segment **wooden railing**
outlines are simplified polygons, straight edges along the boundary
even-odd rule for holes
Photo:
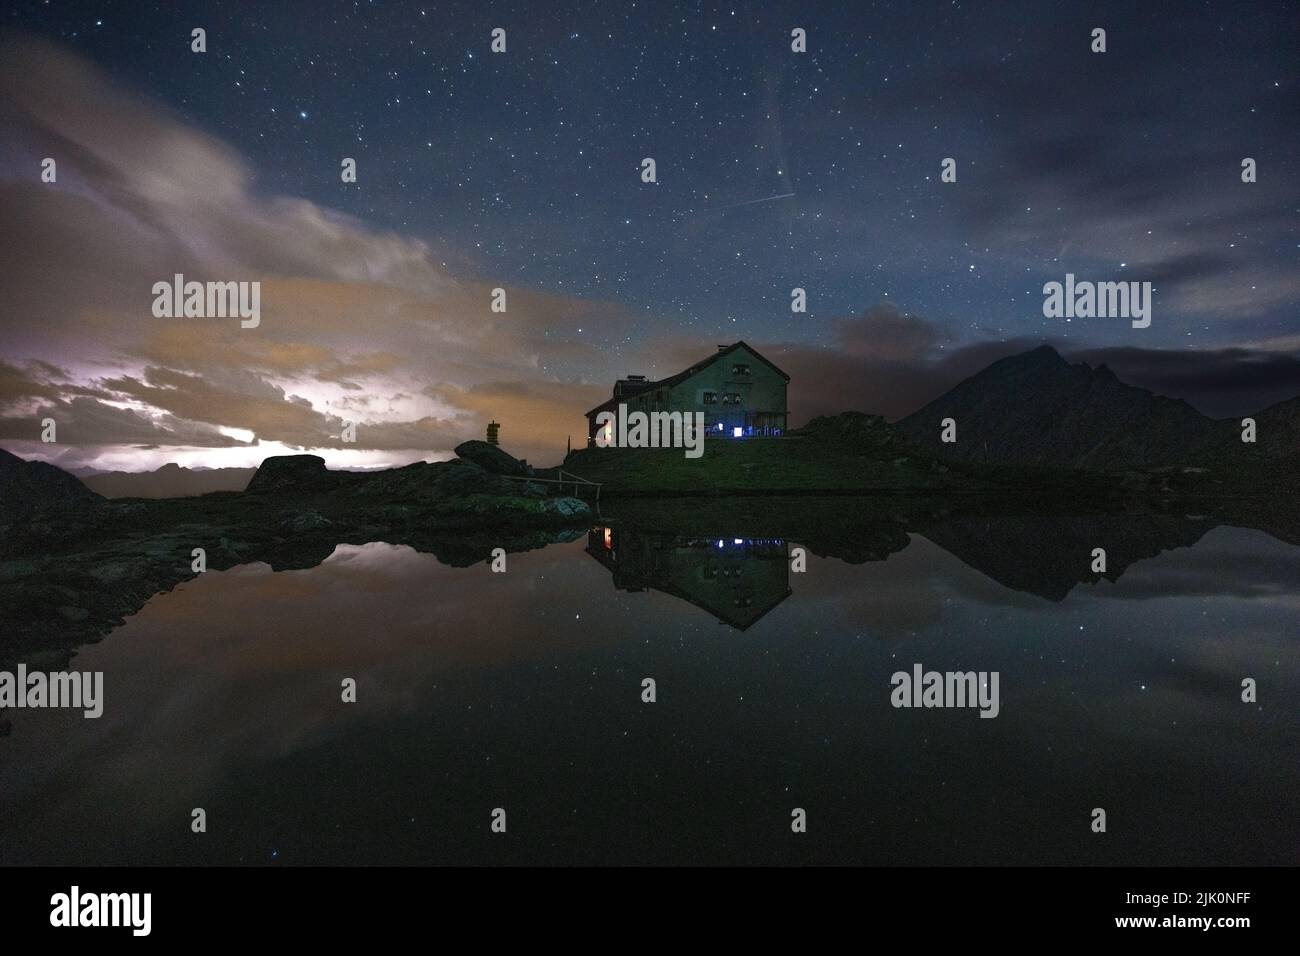
[[[563,492],[565,485],[572,485],[574,489],[574,496],[581,498],[580,487],[595,488],[595,504],[599,504],[602,483],[590,481],[556,468],[557,478],[548,478],[517,476],[501,476],[509,480],[518,481],[527,483],[556,484],[560,486],[559,491]]]

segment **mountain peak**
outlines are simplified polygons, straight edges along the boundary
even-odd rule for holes
[[[1011,356],[1007,360],[1025,364],[1033,363],[1035,364],[1068,365],[1066,361],[1054,347],[1048,344],[1043,344],[1031,350]]]
[[[1016,373],[1027,371],[1045,372],[1054,370],[1061,371],[1069,369],[1070,365],[1053,346],[1046,344],[1028,350],[1006,356],[993,362],[977,375]]]
[[[1216,425],[1184,402],[1156,397],[1146,389],[1124,383],[1108,367],[1069,363],[1051,346],[1045,345],[998,360],[898,423],[904,433],[941,456],[999,464],[1124,471],[1176,464],[1218,440]],[[942,442],[939,424],[949,418],[958,423],[958,442]]]

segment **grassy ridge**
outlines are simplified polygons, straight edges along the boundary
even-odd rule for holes
[[[587,448],[571,452],[561,468],[586,479],[604,483],[610,493],[633,495],[668,494],[796,493],[870,491],[975,490],[984,483],[921,452],[893,446],[842,445],[803,437],[707,440],[701,458],[685,458],[684,449]]]

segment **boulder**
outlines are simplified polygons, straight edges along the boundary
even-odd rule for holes
[[[321,456],[299,455],[269,457],[264,460],[249,483],[246,492],[257,493],[291,488],[305,488],[322,485],[328,481],[329,473]]]
[[[478,440],[470,440],[459,445],[453,450],[458,457],[472,462],[490,473],[500,475],[526,477],[531,474],[531,469],[524,463],[514,458],[497,446]]]

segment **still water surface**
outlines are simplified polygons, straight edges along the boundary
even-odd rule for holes
[[[1300,550],[1260,531],[1220,525],[1125,566],[1115,581],[1062,580],[1051,556],[1009,561],[1004,543],[981,552],[978,534],[939,543],[913,531],[886,548],[838,557],[809,556],[806,573],[790,573],[787,554],[796,539],[647,533],[600,526],[576,539],[509,556],[507,573],[442,565],[434,556],[381,542],[339,548],[317,568],[275,572],[262,563],[204,575],[152,600],[100,643],[82,648],[71,667],[105,672],[105,713],[96,721],[71,711],[10,711],[11,735],[0,739],[0,863],[346,864],[351,863],[1104,863],[1139,864],[1300,863],[1300,655]],[[976,710],[895,710],[890,704],[890,675],[919,663],[927,669],[1000,672],[1000,716],[981,720]],[[1258,704],[1241,702],[1242,678],[1258,681]],[[190,832],[192,808],[206,809],[208,833]],[[1107,833],[1091,833],[1092,808],[1107,810]],[[495,807],[507,810],[507,834],[489,831]],[[807,833],[790,832],[794,807],[807,810]],[[358,702],[342,703],[340,683],[355,678]],[[657,681],[657,702],[641,702],[644,677]],[[1033,534],[1050,551],[1051,532]]]

